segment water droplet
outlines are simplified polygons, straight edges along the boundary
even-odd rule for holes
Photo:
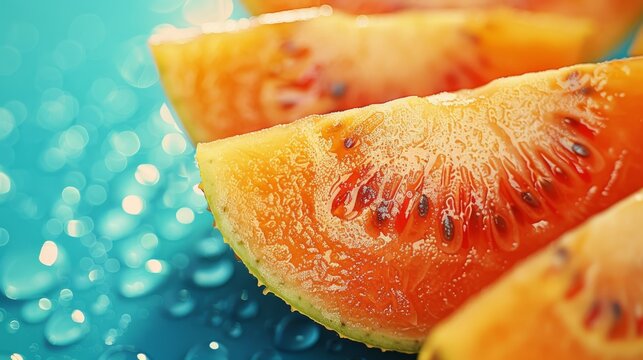
[[[55,262],[51,266],[47,266],[40,262],[35,252],[31,251],[27,251],[4,258],[0,263],[1,270],[0,273],[0,282],[2,290],[7,297],[14,300],[31,299],[38,298],[55,287],[58,283],[62,275],[66,272],[67,268],[66,256],[60,251]]]
[[[98,360],[152,360],[149,356],[143,352],[139,351],[133,346],[115,346],[106,351],[100,356]]]
[[[233,338],[239,338],[243,333],[243,329],[242,325],[238,322],[234,321],[230,321],[225,324],[225,329],[228,335]]]
[[[208,343],[201,343],[196,345],[189,350],[185,357],[185,360],[229,360],[228,352],[227,348],[221,344],[215,341],[212,341]]]
[[[101,315],[105,313],[109,307],[111,303],[110,299],[107,295],[103,294],[102,294],[97,297],[97,298],[95,302],[93,303],[91,308],[92,312],[96,315]]]
[[[21,309],[21,316],[25,322],[34,324],[39,323],[45,320],[51,314],[53,306],[51,301],[47,298],[41,298],[41,299],[28,302],[23,305]]]
[[[131,86],[137,88],[147,88],[157,83],[159,79],[155,64],[153,60],[147,44],[147,38],[142,36],[138,36],[124,43],[114,56],[116,60],[117,67],[123,79]]]
[[[6,46],[0,46],[0,76],[7,76],[11,75],[17,71],[21,65],[22,59],[21,55],[18,50],[12,47]]]
[[[187,144],[184,136],[178,133],[171,133],[165,135],[162,140],[162,147],[165,152],[170,155],[178,155],[182,154],[186,150]]]
[[[310,320],[298,314],[290,314],[280,320],[275,329],[274,342],[278,349],[289,351],[302,351],[313,347],[318,341],[320,334],[319,326],[314,323]]]
[[[89,323],[82,311],[77,309],[72,311],[62,310],[55,312],[47,322],[44,330],[47,341],[51,344],[57,346],[66,346],[74,343],[86,336],[90,329]]]
[[[218,233],[217,235],[205,238],[199,241],[195,245],[195,251],[196,255],[202,258],[211,259],[218,257],[224,254],[228,247],[223,241],[221,236]]]
[[[136,195],[128,195],[123,198],[122,203],[122,207],[125,212],[132,215],[139,215],[143,211],[144,207],[144,201],[140,196]]]
[[[69,302],[72,300],[73,300],[74,295],[71,289],[65,288],[66,289],[61,289],[59,293],[59,301],[64,302]]]
[[[13,131],[16,125],[16,121],[13,114],[7,108],[0,107],[0,140],[7,138]]]
[[[235,315],[238,319],[245,320],[254,318],[258,315],[259,311],[259,304],[256,300],[248,299],[239,299],[235,307]]]
[[[165,299],[165,308],[168,312],[171,315],[178,318],[187,316],[195,309],[196,302],[189,291],[185,289],[182,289],[177,292],[173,293]]]
[[[277,352],[273,350],[269,349],[265,349],[260,351],[253,354],[250,360],[282,360],[282,359],[281,355]]]
[[[133,298],[144,296],[154,291],[166,282],[170,274],[169,264],[163,261],[154,259],[146,261],[146,267],[137,269],[127,269],[121,273],[121,277],[119,283],[119,291],[124,297]]]
[[[135,175],[137,182],[143,185],[151,186],[157,184],[159,180],[160,176],[158,169],[154,165],[150,164],[140,164],[137,168]]]
[[[97,206],[102,204],[106,201],[107,197],[107,193],[104,187],[96,184],[93,184],[88,186],[85,192],[85,199],[90,205]]]
[[[10,333],[14,333],[18,331],[19,330],[21,325],[19,321],[17,320],[13,320],[9,322],[8,326],[8,330]]]
[[[11,190],[12,186],[11,178],[5,173],[1,171],[0,172],[0,195],[8,194]]]
[[[10,235],[8,231],[5,229],[1,227],[0,228],[0,247],[4,246],[8,243],[10,239]]]
[[[125,131],[121,132],[115,133],[110,137],[110,142],[113,148],[121,154],[130,157],[134,155],[139,151],[140,147],[140,140],[138,136],[135,132],[131,131]]]
[[[218,287],[224,285],[232,278],[234,271],[234,265],[229,259],[223,259],[215,263],[203,265],[195,270],[192,276],[192,280],[197,286],[204,287]]]
[[[343,345],[340,339],[329,339],[326,343],[326,347],[327,351],[333,353],[338,353],[342,351]]]
[[[209,22],[213,22],[226,20],[232,15],[233,9],[233,4],[232,0],[187,0],[183,8],[183,13],[186,20],[192,24],[199,25]]]
[[[194,220],[195,216],[193,210],[189,208],[185,207],[181,207],[183,208],[178,209],[176,213],[176,218],[179,223],[184,224],[191,224]]]

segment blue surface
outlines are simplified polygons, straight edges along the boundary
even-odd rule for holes
[[[194,185],[198,183],[193,148],[174,123],[144,41],[158,24],[184,25],[217,17],[217,0],[172,0],[48,1],[0,0],[0,359],[146,359],[334,359],[401,359],[401,354],[385,353],[339,338],[296,313],[272,295],[263,296],[258,285],[212,230],[212,219]],[[235,5],[232,17],[245,16],[241,7]]]

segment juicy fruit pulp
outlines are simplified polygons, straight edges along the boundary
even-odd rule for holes
[[[505,11],[480,11],[420,12],[375,16],[365,22],[353,16],[327,13],[325,9],[308,9],[299,11],[270,15],[223,25],[224,29],[206,29],[204,33],[187,30],[152,38],[152,49],[168,96],[194,142],[209,141],[289,122],[311,114],[319,114],[377,103],[409,95],[424,95],[478,86],[498,77],[560,67],[581,61],[592,28],[586,23],[553,16]]]
[[[643,276],[643,234],[639,229],[643,215],[643,194],[642,190],[563,237],[552,247],[522,264],[505,277],[484,291],[431,333],[420,356],[420,360],[439,359],[577,359],[582,360],[597,359],[643,359],[643,291],[640,280]]]
[[[643,9],[643,1],[637,0],[374,0],[246,0],[242,0],[251,13],[257,14],[316,6],[324,4],[330,5],[336,9],[356,14],[366,14],[392,12],[407,9],[481,8],[490,8],[502,6],[537,12],[554,13],[575,17],[590,19],[601,24],[601,31],[597,33],[592,43],[592,47],[596,56],[603,55],[605,51],[615,47],[619,42],[641,17]]]
[[[205,193],[221,232],[244,263],[268,288],[303,313],[350,338],[379,347],[409,352],[416,351],[432,326],[515,263],[599,211],[643,186],[642,108],[643,57],[594,65],[581,65],[551,71],[497,80],[482,88],[421,98],[414,97],[323,116],[313,116],[291,124],[197,146],[197,157]]]

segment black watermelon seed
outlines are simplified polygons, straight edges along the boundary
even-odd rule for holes
[[[358,197],[359,196],[360,201],[363,205],[367,205],[371,203],[375,198],[376,194],[375,190],[371,187],[367,185],[365,185],[360,189]]]
[[[445,240],[449,241],[453,240],[455,228],[454,230],[454,225],[452,217],[448,215],[445,215],[442,220],[442,230]]]
[[[526,191],[521,193],[521,197],[524,202],[527,203],[530,207],[535,208],[539,207],[540,205],[539,201],[535,198],[531,192]]]
[[[589,157],[590,153],[588,148],[585,146],[579,143],[574,143],[571,148],[572,151],[577,155],[584,158]]]
[[[426,217],[428,213],[429,209],[429,201],[428,197],[424,194],[422,194],[419,201],[418,208],[419,215],[422,217]]]
[[[331,85],[331,95],[336,98],[342,97],[346,92],[346,84],[342,82],[336,82]]]
[[[555,251],[555,256],[562,262],[566,262],[569,258],[570,254],[568,249],[564,247],[558,247]]]
[[[382,201],[376,210],[376,218],[379,224],[389,219],[390,217],[388,202],[386,201]]]
[[[349,137],[345,139],[343,143],[345,148],[348,149],[352,148],[355,144],[355,142],[353,138],[351,137]]]
[[[494,215],[493,222],[494,220],[494,224],[497,230],[502,233],[506,232],[507,228],[507,223],[505,219],[500,215]]]
[[[623,310],[621,304],[617,301],[612,301],[611,304],[611,310],[615,320],[619,320],[621,317],[623,313]]]

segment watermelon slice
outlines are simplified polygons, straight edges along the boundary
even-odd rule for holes
[[[420,360],[476,359],[481,360],[504,359],[567,359],[588,360],[592,359],[633,360],[643,359],[643,290],[640,280],[643,276],[643,234],[639,228],[643,215],[643,189],[637,193],[563,237],[553,246],[525,262],[470,302],[432,332],[420,356]]]
[[[507,11],[474,11],[418,12],[377,16],[364,20],[358,17],[336,13],[331,14],[322,9],[308,9],[230,22],[200,29],[180,30],[152,37],[152,48],[167,94],[189,134],[195,142],[209,141],[289,122],[308,115],[326,113],[377,103],[409,95],[429,95],[439,92],[479,86],[498,77],[570,65],[584,59],[584,47],[592,28],[585,22],[560,17]]]
[[[258,14],[316,6],[323,4],[331,5],[333,8],[356,14],[366,14],[392,12],[407,9],[483,8],[492,8],[502,6],[537,12],[554,13],[593,20],[601,24],[601,31],[596,35],[592,44],[593,53],[598,56],[615,47],[635,25],[641,18],[643,14],[643,1],[637,0],[242,0],[251,13]]]
[[[313,116],[293,123],[197,146],[197,159],[207,200],[222,234],[248,269],[269,289],[304,314],[347,337],[383,348],[414,353],[432,327],[470,297],[519,261],[599,211],[643,187],[643,110],[643,57],[594,65],[582,65],[498,80],[478,89],[437,95],[425,98],[409,97],[387,103],[321,116]]]

